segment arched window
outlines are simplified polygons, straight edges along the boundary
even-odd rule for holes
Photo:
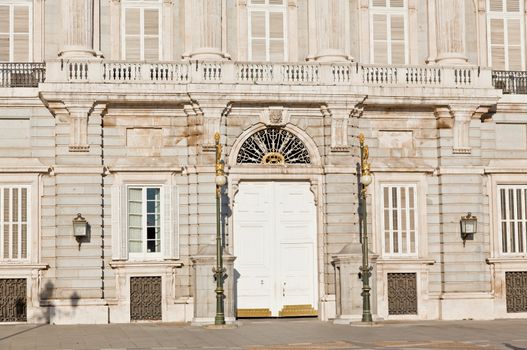
[[[311,164],[309,152],[305,145],[297,136],[286,130],[279,128],[267,128],[256,132],[249,137],[243,144],[238,154],[237,159],[237,164]]]

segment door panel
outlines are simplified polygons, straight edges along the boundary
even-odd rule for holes
[[[308,183],[276,182],[242,182],[239,186],[239,191],[235,200],[234,215],[234,244],[237,301],[238,316],[265,316],[316,315],[316,263],[315,259],[316,225],[314,200]]]

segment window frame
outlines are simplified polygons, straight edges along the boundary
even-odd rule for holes
[[[165,204],[163,186],[161,185],[148,184],[148,185],[131,184],[126,186],[126,215],[127,219],[126,228],[128,232],[128,255],[130,260],[142,260],[161,259],[163,256],[163,251],[164,247],[163,240],[165,233],[165,226],[164,222],[166,213],[163,209]],[[159,189],[160,205],[160,219],[159,226],[161,231],[159,240],[160,248],[159,252],[148,252],[147,243],[148,237],[147,228],[148,230],[147,219],[148,212],[147,205],[147,193],[148,189]],[[141,213],[142,219],[141,228],[142,232],[141,237],[141,243],[142,245],[141,252],[132,252],[130,248],[130,226],[129,217],[130,213],[129,208],[130,199],[129,192],[130,189],[141,189],[141,193],[142,197],[141,202]]]
[[[383,259],[395,261],[399,260],[408,261],[427,259],[428,255],[428,237],[427,204],[426,200],[428,191],[427,176],[427,172],[421,172],[411,173],[395,170],[391,172],[385,171],[375,171],[372,184],[367,191],[371,191],[372,199],[371,207],[372,233],[372,240],[373,250]],[[415,249],[415,253],[409,254],[393,254],[385,253],[383,222],[384,219],[383,186],[415,186],[415,194],[416,198],[415,209],[416,220]]]
[[[159,0],[123,0],[121,8],[121,21],[120,25],[121,39],[121,59],[125,60],[129,60],[126,56],[126,40],[127,36],[126,31],[126,9],[132,8],[135,9],[139,9],[140,26],[138,35],[140,40],[139,41],[140,45],[139,50],[140,61],[145,61],[145,52],[144,48],[145,36],[144,32],[145,28],[144,19],[144,13],[145,9],[156,9],[158,12],[158,59],[154,61],[161,61],[163,57],[163,13],[162,2]]]
[[[491,19],[502,19],[504,23],[503,32],[503,37],[504,59],[505,65],[504,70],[510,70],[508,35],[508,22],[512,19],[518,19],[520,22],[520,35],[521,71],[526,70],[525,47],[525,17],[524,0],[519,0],[519,12],[508,12],[506,9],[506,0],[502,0],[502,11],[491,11],[490,2],[492,0],[486,0],[486,24],[487,36],[486,40],[487,46],[487,54],[488,66],[491,67],[493,62],[492,57],[491,26]]]
[[[33,18],[34,14],[34,6],[33,1],[29,0],[10,0],[6,3],[0,4],[2,6],[7,6],[9,9],[9,27],[7,33],[1,31],[0,35],[8,35],[9,45],[8,54],[10,58],[6,61],[0,60],[0,62],[31,62],[33,59],[33,49],[34,41],[33,43],[34,20]],[[14,61],[14,37],[16,33],[14,31],[14,6],[24,6],[28,7],[28,17],[29,21],[28,26],[28,55],[27,60],[21,60]]]
[[[496,194],[495,198],[496,204],[496,211],[494,219],[496,223],[498,236],[497,234],[498,251],[501,256],[508,257],[527,257],[527,185],[527,181],[522,184],[508,184],[500,183],[496,185]],[[507,190],[513,189],[515,191],[519,189],[524,192],[523,196],[524,200],[523,204],[524,206],[523,211],[524,217],[521,221],[523,224],[523,251],[511,252],[509,248],[508,251],[504,251],[503,241],[504,243],[504,234],[502,230],[502,221],[501,214],[502,210],[501,191],[502,189]],[[507,225],[514,223],[516,228],[520,220],[516,219],[509,219],[509,209],[506,212],[506,217],[505,221]],[[507,242],[510,243],[510,230],[508,230],[509,234],[507,234]],[[518,242],[516,239],[515,245],[519,247]],[[506,192],[506,198],[509,198],[507,191]],[[514,207],[516,208],[517,203],[516,201]]]
[[[398,7],[392,7],[387,5],[383,7],[373,5],[373,0],[369,0],[368,16],[369,20],[370,59],[370,64],[386,64],[390,65],[394,64],[392,54],[391,25],[392,15],[403,15],[404,29],[404,63],[398,63],[395,65],[406,65],[410,64],[410,50],[409,21],[409,11],[408,0],[404,0],[404,6],[400,8]],[[387,19],[386,26],[386,35],[387,63],[379,63],[375,62],[375,42],[373,29],[374,25],[373,19],[375,15],[386,15]]]
[[[1,263],[8,262],[29,262],[31,255],[32,229],[32,207],[31,203],[32,199],[32,194],[31,185],[23,184],[6,184],[0,183],[0,261]],[[14,188],[20,190],[24,188],[27,190],[26,195],[26,200],[27,206],[26,211],[27,219],[25,223],[27,228],[26,237],[26,258],[12,258],[12,239],[9,240],[9,257],[5,259],[4,242],[5,237],[4,228],[5,223],[4,218],[4,190],[9,188],[11,195],[9,205],[10,208],[9,213],[12,218],[13,199],[12,192]],[[18,255],[21,255],[22,251],[21,244],[22,240],[20,228],[17,234],[18,241],[17,245]],[[22,203],[18,200],[18,212],[19,214],[18,225],[22,225],[21,215]],[[12,237],[13,223],[10,219],[11,223],[9,227],[9,236]],[[19,198],[21,195],[21,191],[19,191]]]
[[[126,167],[112,170],[114,175],[114,179],[111,190],[111,224],[112,246],[112,260],[131,261],[154,261],[175,260],[179,259],[179,233],[180,229],[179,224],[179,187],[176,182],[178,171],[173,170],[169,171],[158,169],[158,172],[136,172]],[[162,227],[161,244],[161,254],[129,254],[128,221],[128,187],[157,187],[161,188]]]
[[[252,31],[252,12],[265,12],[265,20],[266,30],[265,34],[266,56],[265,62],[271,62],[270,53],[270,44],[271,40],[270,35],[270,12],[281,12],[283,16],[283,38],[284,62],[289,61],[288,28],[288,10],[286,2],[288,0],[283,0],[282,5],[273,5],[269,4],[269,0],[265,0],[265,4],[253,4],[251,0],[248,0],[247,5],[247,25],[248,59],[249,61],[253,61],[252,42],[253,38]]]
[[[419,208],[419,203],[417,189],[417,183],[384,183],[380,185],[383,206],[382,204],[381,227],[381,245],[383,256],[396,257],[414,257],[418,256],[419,240],[419,234],[420,230],[418,210]],[[394,252],[393,245],[395,234],[397,234],[398,247],[401,243],[403,230],[399,227],[396,231],[392,228],[392,216],[389,217],[390,245],[390,252],[387,252],[386,229],[387,231],[384,212],[386,210],[394,210],[391,202],[389,202],[387,209],[384,205],[384,191],[387,187],[389,196],[391,198],[392,189],[395,188],[400,197],[401,189],[406,188],[408,189],[413,188],[414,206],[414,252],[410,251],[409,247],[410,237],[407,235],[406,239],[407,243],[407,247],[406,252]],[[401,223],[402,207],[398,207],[396,210],[397,212],[398,222]],[[408,207],[404,207],[407,213],[406,218],[408,222],[409,216],[409,198],[407,195],[406,200]]]

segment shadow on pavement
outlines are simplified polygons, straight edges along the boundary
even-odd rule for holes
[[[20,331],[4,337],[0,338],[0,342],[7,339],[24,333],[34,330],[43,326],[45,326],[48,324],[41,324],[34,327]]]
[[[511,344],[504,343],[505,346],[510,349],[515,350],[527,350],[527,348],[519,347],[517,347]]]

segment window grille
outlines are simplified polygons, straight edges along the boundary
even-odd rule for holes
[[[283,129],[275,128],[268,128],[259,131],[250,136],[243,144],[237,158],[237,164],[310,164],[310,159],[309,152],[303,142],[297,137],[290,132]]]

